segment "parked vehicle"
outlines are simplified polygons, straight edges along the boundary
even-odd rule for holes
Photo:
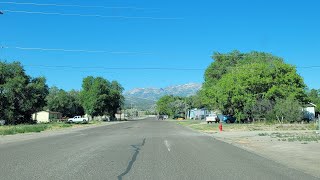
[[[173,119],[180,120],[185,120],[185,117],[184,116],[176,115],[175,115]]]
[[[0,120],[0,126],[4,126],[6,122],[4,121],[6,120]]]
[[[223,122],[228,123],[235,123],[236,122],[236,118],[230,115],[224,115],[222,119]]]
[[[218,118],[217,114],[210,114],[206,117],[206,121],[208,124],[211,123],[215,122],[215,123],[219,122],[219,118]]]
[[[167,115],[158,115],[158,120],[164,120],[168,119],[169,116]]]
[[[66,121],[69,123],[88,123],[88,119],[87,118],[83,118],[80,116],[75,116],[72,118],[70,118]]]
[[[164,115],[158,115],[157,119],[160,120],[164,120]]]
[[[175,114],[173,119],[182,120],[186,119],[185,118],[185,113],[181,112],[177,114]]]
[[[103,120],[101,121],[108,121],[109,122],[110,121],[110,117],[105,117],[101,119]],[[126,115],[125,118],[126,120]]]

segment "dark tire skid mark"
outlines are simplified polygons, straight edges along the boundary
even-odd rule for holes
[[[122,180],[122,179],[125,175],[129,173],[132,168],[133,165],[136,160],[139,153],[141,149],[145,144],[146,138],[144,138],[142,142],[142,144],[134,145],[132,145],[130,146],[134,148],[134,153],[130,162],[129,162],[127,167],[125,171],[118,176],[118,180]]]

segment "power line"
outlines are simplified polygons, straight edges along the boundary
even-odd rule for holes
[[[111,70],[161,70],[178,71],[202,71],[206,69],[198,68],[177,68],[159,67],[88,67],[70,66],[58,66],[40,65],[23,65],[26,67],[34,67],[51,68],[62,68],[79,69],[94,69]]]
[[[106,67],[89,67],[67,66],[58,66],[36,65],[25,65],[27,66],[34,67],[55,68],[67,68],[80,69],[84,68],[95,69],[116,70],[160,70],[181,71],[203,71],[207,69],[205,68],[178,68],[158,67],[134,67],[136,68],[130,67],[126,68],[118,67],[112,67],[114,68]],[[94,50],[73,49],[53,48],[48,48],[26,47],[16,47],[0,46],[0,49],[12,49],[25,50],[29,50],[34,51],[32,50],[47,51],[57,51],[68,52],[99,53],[120,54],[135,54],[150,55],[153,53],[141,52],[116,51]],[[320,65],[313,65],[311,66],[295,66],[295,68],[300,69],[311,69],[320,68]],[[237,67],[228,67],[228,69],[247,69],[247,67],[239,67],[235,66]],[[219,56],[231,56],[228,54],[219,54]],[[258,55],[256,56],[249,56],[252,57],[262,57],[264,56]],[[265,58],[274,58],[276,57],[263,57]],[[242,56],[246,56],[248,55],[244,55]]]
[[[95,14],[87,14],[69,13],[49,12],[35,11],[29,11],[17,10],[13,10],[5,9],[7,10],[2,10],[3,12],[16,13],[32,14],[49,15],[69,16],[89,17],[104,18],[109,18],[126,19],[141,19],[158,20],[179,20],[183,18],[166,18],[156,17],[138,16],[110,16]]]
[[[55,51],[70,52],[74,52],[93,53],[101,53],[120,54],[141,54],[148,55],[153,54],[150,52],[139,52],[121,51],[115,51],[97,50],[93,50],[75,49],[71,49],[57,48],[53,48],[35,47],[31,47],[11,46],[1,46],[1,44],[0,43],[0,48],[7,49],[29,50],[34,51],[34,50],[45,51]],[[217,54],[219,55],[211,55],[208,57],[215,57],[213,56],[224,57],[243,57],[241,58],[248,57],[257,57],[275,59],[283,59],[279,57],[274,57],[270,55],[270,58],[269,56],[255,55],[245,55],[247,54],[239,55],[221,54]]]
[[[46,4],[42,3],[24,2],[15,2],[10,1],[6,2],[0,2],[0,4],[7,4],[20,5],[24,5],[41,6],[46,6],[63,7],[70,7],[87,8],[94,8],[111,9],[133,9],[137,10],[152,9],[156,9],[154,8],[141,8],[129,6],[125,7],[117,7],[111,6],[113,7],[106,6],[90,5],[86,5],[68,4],[63,4],[45,3]]]
[[[97,50],[90,50],[76,49],[72,49],[54,48],[48,48],[30,47],[13,47],[3,46],[0,48],[12,49],[25,50],[29,50],[50,51],[54,51],[71,52],[75,52],[92,53],[101,53],[118,54],[139,54],[148,55],[152,53],[144,52],[138,52],[120,51],[115,51]]]
[[[72,49],[52,48],[46,48],[26,47],[16,47],[0,46],[0,49],[8,49],[29,50],[50,51],[75,52],[92,53],[99,53],[120,54],[135,54],[150,55],[153,53],[143,52],[115,51],[95,50]],[[120,70],[122,69],[125,70],[177,70],[196,71],[205,70],[207,69],[191,68],[160,68],[156,67],[144,68],[113,68],[93,67],[86,67],[66,66],[56,66],[36,65],[28,65],[31,66],[47,67],[68,68],[96,68]],[[320,65],[315,65],[311,66],[296,66],[297,69],[309,69],[320,68]],[[242,68],[247,69],[247,67],[229,67],[229,69],[240,69]],[[227,54],[225,55],[221,54],[218,56],[231,56]],[[263,57],[258,55],[257,55],[256,57]],[[255,56],[251,56],[249,57],[253,57]],[[272,58],[274,57],[269,57]]]
[[[316,65],[318,66],[307,66],[301,67],[297,67],[295,68],[303,69],[307,69],[320,68],[320,65]]]
[[[269,58],[281,58],[279,57],[274,57],[271,53],[269,54],[262,54],[264,55],[258,54],[253,55],[255,54],[236,54],[238,55],[230,54],[216,54],[210,55],[210,57],[221,56],[232,57],[236,57],[234,58],[239,57],[254,57]]]
[[[203,71],[207,69],[205,68],[183,68],[165,67],[100,67],[89,67],[71,66],[66,66],[68,65],[63,66],[59,66],[41,65],[23,65],[26,67],[30,67],[55,68],[61,68],[80,69],[92,69],[111,70],[160,70],[179,71]],[[320,66],[316,65],[314,66],[308,66],[302,67],[304,66],[299,67],[295,67],[301,69],[305,69],[320,68]],[[240,68],[239,66],[238,70]],[[233,67],[236,68],[238,67]],[[247,69],[246,67],[245,69]]]

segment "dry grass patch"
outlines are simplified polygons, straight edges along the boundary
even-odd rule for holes
[[[227,124],[223,123],[223,131],[229,132],[233,132],[254,131],[289,131],[310,130],[316,130],[317,126],[317,125],[313,123],[307,124],[268,124],[264,123],[240,124]],[[177,121],[178,124],[189,127],[193,129],[201,131],[211,133],[220,131],[219,130],[219,124],[208,124],[204,121],[194,120],[185,120],[183,121]]]

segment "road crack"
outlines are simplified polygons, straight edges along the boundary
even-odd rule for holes
[[[144,138],[141,144],[136,145],[132,145],[130,146],[134,148],[134,153],[125,171],[118,176],[118,180],[122,180],[122,179],[125,175],[129,173],[132,168],[133,165],[136,160],[139,153],[141,149],[145,144],[146,138]]]

